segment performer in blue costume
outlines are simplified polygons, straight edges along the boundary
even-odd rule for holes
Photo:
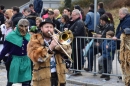
[[[22,83],[22,86],[31,86],[30,83],[32,78],[31,69],[31,60],[28,58],[27,53],[27,46],[29,39],[30,41],[30,36],[28,32],[28,28],[29,24],[28,20],[24,19],[20,19],[22,20],[19,20],[18,24],[15,30],[10,33],[6,36],[4,44],[4,48],[2,50],[0,54],[0,61],[8,52],[9,54],[9,55],[8,59],[6,63],[7,76],[8,80],[7,86],[12,86],[13,83]]]

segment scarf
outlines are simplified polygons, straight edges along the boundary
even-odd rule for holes
[[[26,39],[28,42],[30,39],[30,34],[28,33],[24,36],[23,36],[20,34],[18,26],[17,26],[15,30],[11,32],[6,36],[5,40],[11,43],[20,47],[21,47],[23,43],[23,39]]]

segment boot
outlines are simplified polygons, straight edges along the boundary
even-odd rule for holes
[[[83,69],[87,72],[91,71],[93,70],[89,68],[85,68]]]
[[[105,78],[107,76],[102,74],[100,77],[101,78]]]
[[[106,81],[110,80],[110,75],[106,75],[105,79]]]
[[[23,82],[22,85],[23,86],[31,86],[31,81],[25,81],[27,82]]]

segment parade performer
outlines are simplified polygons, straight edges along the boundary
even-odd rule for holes
[[[55,34],[54,33],[54,29],[55,25],[49,18],[47,19],[41,23],[40,24],[41,32],[33,35],[32,36],[28,44],[27,49],[28,55],[33,62],[34,63],[33,72],[33,86],[65,86],[66,81],[65,76],[66,71],[67,73],[66,65],[63,59],[63,56],[65,56],[65,54],[61,48],[59,46],[54,39],[58,40],[58,36]],[[70,56],[72,52],[71,47],[70,45],[65,45],[63,44],[61,45]],[[50,31],[51,35],[52,33],[54,37],[51,37],[49,33]]]
[[[127,34],[122,33],[120,38],[121,38],[120,52],[120,57],[121,67],[122,71],[123,81],[125,81],[125,85],[128,86],[130,86],[130,64],[129,66],[130,62],[130,35],[125,35]]]
[[[31,69],[31,60],[28,58],[27,53],[27,44],[30,39],[30,36],[27,31],[29,24],[28,20],[24,19],[20,19],[22,20],[19,20],[18,24],[15,30],[11,32],[7,35],[5,39],[4,46],[0,54],[0,59],[2,59],[8,52],[9,56],[8,59],[6,63],[7,75],[8,81],[7,86],[12,86],[12,84],[17,83],[22,83],[22,86],[31,86],[30,83],[32,78]]]

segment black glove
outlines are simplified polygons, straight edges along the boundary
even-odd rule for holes
[[[71,61],[67,59],[66,61],[65,59],[66,67],[67,69],[71,67]]]

